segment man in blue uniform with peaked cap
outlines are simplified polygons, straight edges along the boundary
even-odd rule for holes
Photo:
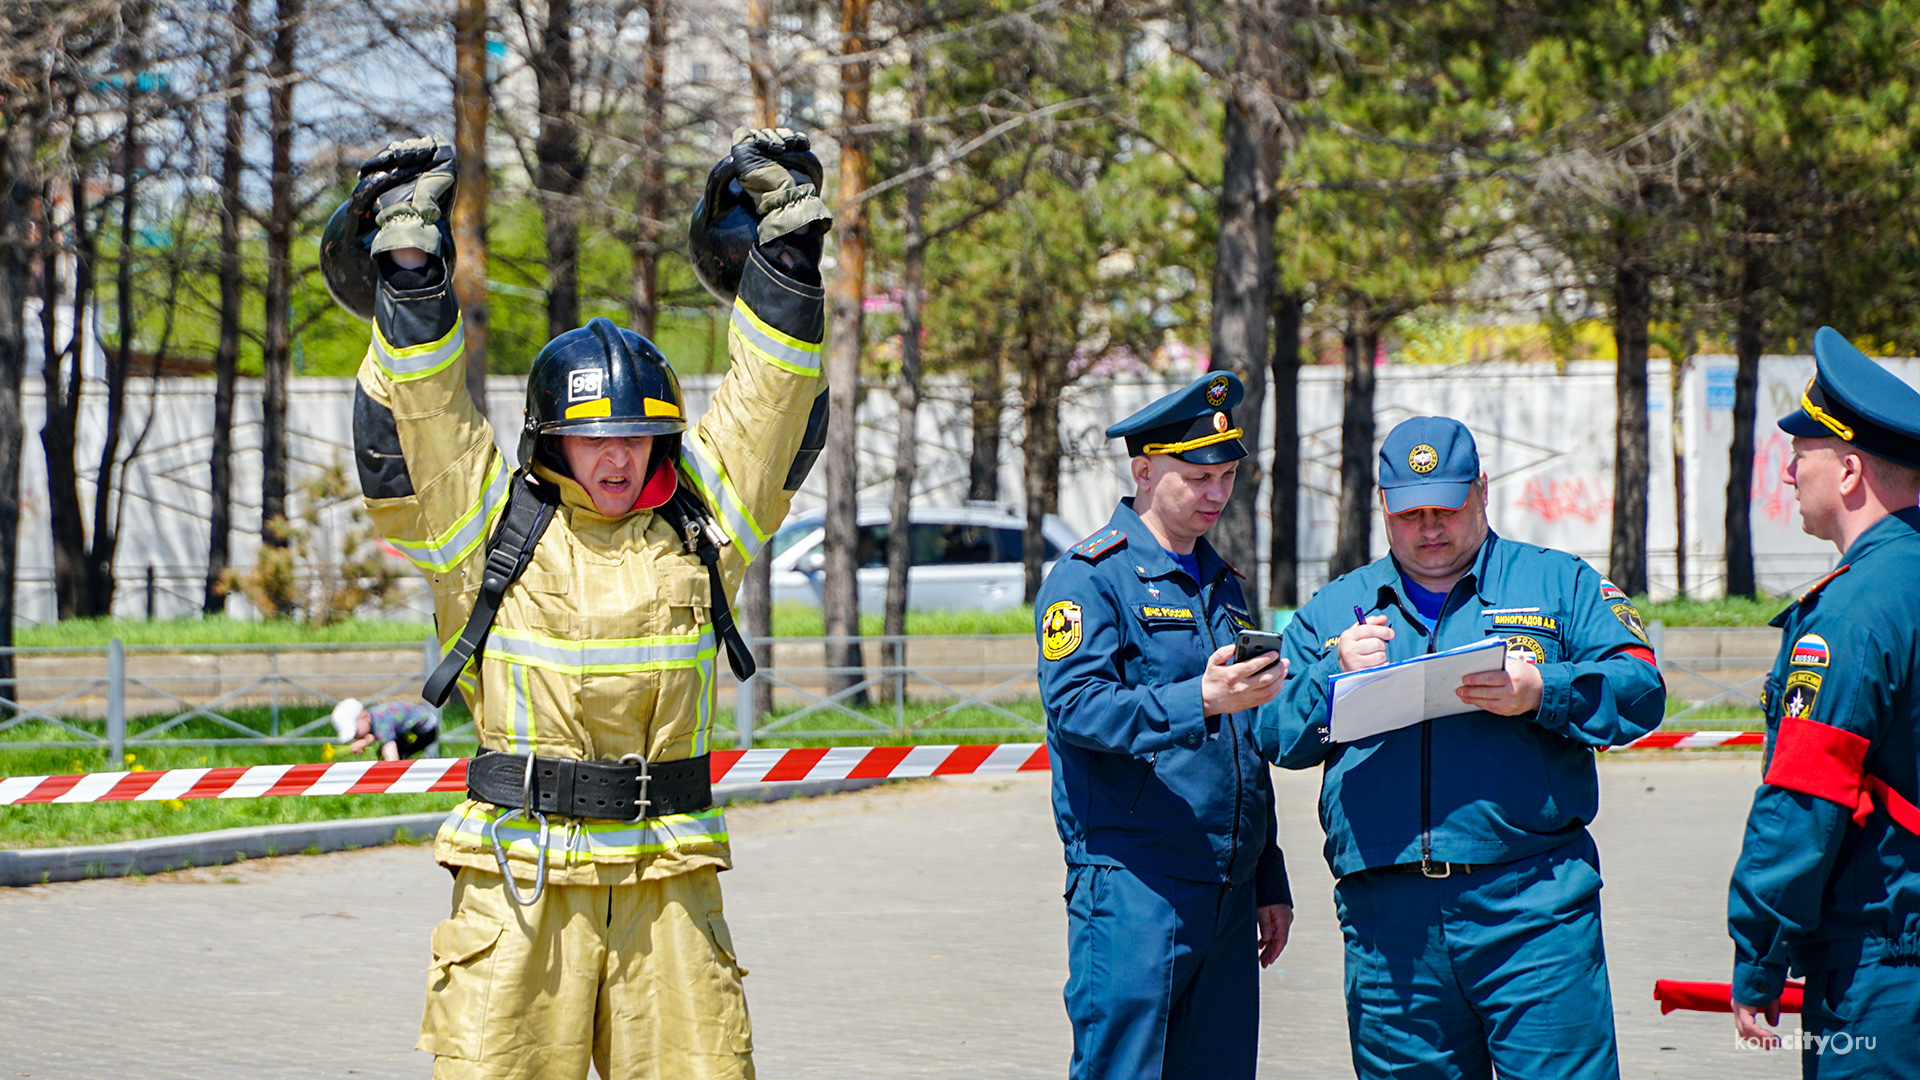
[[[1270,701],[1286,672],[1271,652],[1234,664],[1234,633],[1255,626],[1237,574],[1203,538],[1226,504],[1244,448],[1230,414],[1244,392],[1234,375],[1215,372],[1153,403],[1106,431],[1126,441],[1136,496],[1121,501],[1108,524],[1059,559],[1036,600],[1054,810],[1066,857],[1070,974],[1064,995],[1074,1033],[1073,1080],[1182,1078],[1252,1080],[1257,1047],[1258,969],[1278,958],[1292,920],[1291,898],[1277,837],[1271,779],[1252,742],[1248,710]]]
[[[1782,644],[1763,694],[1768,754],[1730,889],[1729,926],[1736,947],[1732,989],[1738,1036],[1748,1045],[1777,1045],[1778,1000],[1789,968],[1806,977],[1800,1044],[1804,1077],[1920,1078],[1920,770],[1920,446],[1920,394],[1856,349],[1832,328],[1822,327],[1813,339],[1817,373],[1803,393],[1800,408],[1778,422],[1794,438],[1782,478],[1794,488],[1804,530],[1843,551],[1841,564],[1771,622],[1783,629]]]
[[[1487,484],[1470,431],[1450,417],[1413,417],[1392,429],[1378,453],[1390,556],[1332,581],[1300,609],[1284,635],[1293,676],[1255,725],[1260,748],[1284,768],[1323,768],[1321,815],[1345,946],[1345,985],[1353,1063],[1360,1079],[1505,1080],[1617,1080],[1619,1069],[1600,919],[1598,854],[1586,827],[1599,810],[1594,749],[1628,743],[1657,727],[1664,713],[1665,689],[1636,611],[1623,592],[1573,555],[1500,538],[1487,525]],[[1504,669],[1471,675],[1454,691],[1464,711],[1344,744],[1329,742],[1328,678],[1492,638],[1505,639]]]

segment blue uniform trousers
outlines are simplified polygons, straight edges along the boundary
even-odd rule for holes
[[[1800,1040],[1803,1078],[1816,1080],[1920,1080],[1920,966],[1910,958],[1877,956],[1870,953],[1858,962],[1816,967],[1806,973]],[[1848,959],[1829,955],[1828,961]]]
[[[1070,865],[1067,890],[1070,974],[1064,995],[1074,1034],[1071,1080],[1251,1080],[1255,1072],[1259,997],[1254,886],[1187,881],[1102,865]]]
[[[1360,1080],[1388,1077],[1488,1080],[1496,1069],[1503,1080],[1617,1080],[1619,1073],[1611,1000],[1601,935],[1597,857],[1591,838],[1582,833],[1577,840],[1534,856],[1442,880],[1378,869],[1349,874],[1335,888],[1345,942],[1345,986],[1355,1070]]]

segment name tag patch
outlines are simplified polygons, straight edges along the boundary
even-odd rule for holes
[[[1144,621],[1150,623],[1192,623],[1194,619],[1193,611],[1187,607],[1162,606],[1158,605],[1140,605],[1137,610],[1139,617]]]
[[[1490,610],[1482,613],[1490,618],[1493,631],[1513,630],[1546,635],[1557,639],[1561,637],[1560,621],[1555,616],[1531,612],[1499,610]]]

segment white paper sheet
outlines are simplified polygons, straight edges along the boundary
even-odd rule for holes
[[[1431,719],[1476,711],[1460,701],[1454,692],[1467,674],[1502,669],[1506,658],[1505,638],[1492,637],[1460,647],[1360,671],[1338,673],[1329,679],[1329,740],[1336,743],[1349,743]]]

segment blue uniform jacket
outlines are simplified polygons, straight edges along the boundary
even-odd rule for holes
[[[1105,527],[1057,561],[1035,601],[1042,652],[1039,681],[1045,709],[1056,821],[1069,865],[1109,865],[1186,880],[1240,884],[1253,880],[1258,905],[1292,902],[1278,845],[1271,778],[1252,741],[1247,713],[1205,718],[1201,708],[1200,677],[1209,654],[1232,641],[1236,627],[1252,625],[1236,574],[1202,538],[1196,549],[1202,581],[1196,584],[1166,553],[1126,499]]]
[[[1854,807],[1767,782],[1757,790],[1730,890],[1730,931],[1735,943],[1734,999],[1761,1005],[1779,996],[1789,964],[1800,972],[1879,959],[1920,963],[1920,837],[1891,821],[1882,797],[1856,822]],[[1785,633],[1764,694],[1768,731],[1766,775],[1775,780],[1776,744],[1784,719],[1809,720],[1865,741],[1865,757],[1854,770],[1879,779],[1908,803],[1920,803],[1920,510],[1906,509],[1881,520],[1853,540],[1840,569],[1772,621]]]
[[[1328,863],[1337,877],[1369,868],[1422,861],[1424,836],[1431,834],[1429,856],[1434,862],[1499,863],[1526,857],[1564,844],[1595,817],[1599,798],[1592,748],[1624,744],[1657,728],[1664,714],[1665,688],[1629,599],[1582,560],[1563,552],[1506,541],[1490,533],[1468,573],[1453,587],[1431,636],[1407,599],[1391,555],[1329,583],[1298,612],[1284,634],[1292,675],[1281,695],[1258,712],[1255,734],[1262,752],[1284,768],[1325,767],[1320,808]],[[1435,720],[1345,745],[1327,743],[1328,678],[1340,670],[1335,639],[1355,621],[1356,606],[1368,615],[1386,613],[1395,632],[1387,651],[1391,662],[1499,636],[1540,664],[1542,702],[1533,714],[1506,717],[1478,711]]]

